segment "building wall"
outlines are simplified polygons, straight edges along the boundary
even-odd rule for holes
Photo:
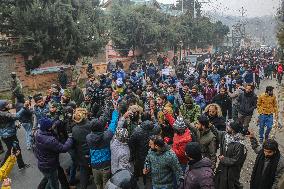
[[[0,87],[0,91],[7,90],[11,89],[10,88],[10,82],[11,76],[10,78],[10,73],[14,71],[15,65],[15,60],[13,56],[10,55],[12,54],[0,54],[0,80],[1,78]]]

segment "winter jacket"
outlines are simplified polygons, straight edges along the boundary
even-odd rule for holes
[[[219,135],[218,135],[220,143],[220,155],[224,155],[224,159],[220,160],[220,161],[216,170],[215,181],[215,188],[222,189],[236,189],[241,188],[241,185],[239,181],[240,177],[240,173],[242,169],[244,163],[246,159],[247,151],[242,138],[242,135],[240,134],[235,135],[233,140],[229,140],[227,139],[229,135],[225,132],[219,132]]]
[[[226,118],[227,114],[229,119],[233,118],[232,117],[232,102],[230,97],[226,94],[224,96],[220,94],[218,94],[213,98],[212,103],[214,103],[218,104],[221,108],[223,117],[224,117]]]
[[[199,105],[199,106],[202,111],[204,109],[206,105],[205,100],[203,95],[199,94],[198,95],[194,96],[196,95],[192,95],[192,97],[196,104]]]
[[[243,93],[243,90],[240,88],[237,89],[232,93],[229,92],[228,94],[231,98],[232,100],[232,104],[233,106],[237,106],[238,105],[238,101],[237,100],[241,93]]]
[[[48,104],[46,104],[42,107],[35,105],[34,108],[34,114],[33,129],[38,129],[39,127],[38,121],[42,119],[44,117],[46,117],[46,115],[49,111],[49,107]]]
[[[209,104],[212,102],[213,97],[217,94],[217,90],[213,87],[210,87],[206,86],[204,91],[204,95],[205,101],[208,105]]]
[[[238,102],[238,111],[241,115],[248,116],[252,116],[255,109],[256,109],[257,105],[257,97],[255,93],[251,92],[252,93],[243,93],[240,95],[239,96],[237,100]]]
[[[253,83],[254,81],[253,73],[250,69],[248,72],[247,70],[243,76],[244,80],[245,83]]]
[[[175,154],[170,148],[167,144],[162,150],[161,152],[155,152],[151,150],[150,149],[146,158],[144,168],[148,167],[150,170],[152,181],[152,183],[153,187],[158,188],[173,188],[173,186],[174,178],[179,179],[182,174],[181,168],[177,158]]]
[[[215,189],[214,182],[214,173],[212,169],[212,162],[207,158],[205,158],[189,166],[185,173],[184,180],[183,184],[181,185],[180,189]]]
[[[279,187],[280,181],[281,183],[281,178],[284,174],[284,158],[281,154],[280,157],[276,171],[274,183],[273,184],[272,189],[278,189],[278,188],[282,189],[283,188]],[[252,148],[257,155],[261,150],[262,148],[258,143],[256,138],[252,138],[251,140],[250,138]]]
[[[142,122],[140,126],[136,127],[133,132],[129,139],[128,143],[130,148],[132,157],[135,160],[141,161],[142,164],[144,164],[145,159],[147,155],[149,148],[149,137],[153,135],[158,134],[160,130],[159,126],[152,123],[152,122],[148,120],[143,122]]]
[[[16,135],[17,130],[16,129],[15,121],[19,119],[22,115],[24,111],[23,107],[20,111],[15,114],[11,113],[7,111],[0,111],[0,137],[5,138],[7,138]]]
[[[91,131],[91,122],[87,120],[85,120],[80,123],[74,125],[72,129],[72,135],[73,135],[75,151],[77,155],[76,158],[77,158],[77,162],[79,162],[79,165],[86,166],[88,166],[89,162],[89,159],[85,157],[89,155],[89,149],[88,145],[86,141],[86,137]]]
[[[119,141],[116,139],[112,139],[110,144],[111,158],[111,173],[114,174],[118,171],[124,169],[131,170],[130,159],[130,151],[129,147],[127,143],[123,143]]]
[[[111,158],[110,143],[116,130],[119,114],[117,110],[114,110],[112,114],[112,118],[108,128],[106,131],[102,132],[92,132],[86,136],[86,140],[88,145],[90,149],[90,153],[91,165],[94,169],[102,169],[107,167],[111,165]]]
[[[19,120],[21,123],[32,123],[33,119],[33,111],[29,109],[24,107],[24,109],[23,107],[24,111],[21,116]]]
[[[38,161],[38,168],[42,171],[47,171],[56,169],[59,165],[59,155],[60,153],[64,153],[71,149],[73,143],[73,139],[71,138],[67,138],[69,139],[63,144],[58,141],[56,134],[50,131],[46,131],[38,130],[35,135],[35,154]]]
[[[220,82],[220,78],[221,78],[219,74],[216,73],[216,74],[213,73],[209,75],[208,78],[213,80],[214,85],[215,85]]]
[[[4,164],[0,169],[0,179],[1,181],[6,178],[7,178],[16,162],[17,158],[14,156],[9,156],[7,160],[6,160]]]
[[[186,156],[185,155],[185,148],[188,143],[192,141],[191,133],[189,129],[186,129],[184,133],[182,135],[178,135],[177,133],[174,134],[173,141],[172,149],[175,153],[180,163],[180,164],[185,165],[187,164],[188,160]]]
[[[215,128],[220,131],[225,131],[226,129],[226,119],[222,116],[209,116],[208,113],[205,113],[206,117],[207,115],[209,119],[209,122],[213,125],[214,125]]]
[[[193,107],[190,109],[189,109],[184,105],[183,104],[180,108],[180,112],[184,119],[190,120],[191,124],[192,123],[196,122],[198,118],[201,114],[201,110],[199,106],[197,104],[193,104]]]
[[[278,105],[277,100],[275,95],[271,96],[267,95],[269,94],[264,93],[259,96],[257,103],[257,108],[258,114],[276,114],[278,113]]]
[[[205,157],[209,158],[212,162],[215,165],[217,161],[216,154],[217,149],[216,142],[216,137],[210,129],[201,133],[200,134],[200,138],[199,142],[201,146],[201,148],[202,156]]]
[[[84,95],[81,89],[77,87],[73,88],[71,90],[71,100],[75,102],[78,107],[79,107],[84,100]]]

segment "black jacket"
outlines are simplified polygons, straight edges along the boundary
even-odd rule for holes
[[[77,124],[72,128],[72,132],[74,141],[75,149],[77,156],[76,156],[78,161],[80,165],[87,166],[89,163],[88,158],[85,157],[88,155],[89,155],[89,148],[86,141],[86,137],[91,131],[91,125],[90,121],[86,120],[82,122],[78,124]]]
[[[241,93],[243,94],[239,95],[238,99],[237,99],[239,110],[238,110],[240,114],[245,116],[249,116],[253,115],[254,110],[257,108],[257,97],[255,93]]]
[[[218,104],[221,108],[224,119],[228,114],[228,118],[231,119],[232,119],[232,101],[230,97],[226,94],[223,96],[221,94],[217,94],[214,98],[213,96],[212,103],[215,103]]]

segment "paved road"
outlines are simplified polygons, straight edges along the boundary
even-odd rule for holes
[[[11,173],[10,177],[12,180],[12,189],[36,189],[36,187],[40,181],[42,177],[42,175],[39,171],[38,172],[36,159],[31,151],[26,150],[24,140],[24,130],[21,128],[18,132],[18,137],[20,141],[20,144],[22,148],[23,158],[25,162],[31,164],[31,167],[25,170],[19,171],[17,167],[18,166],[15,166]],[[249,183],[251,170],[253,166],[253,162],[255,161],[255,155],[250,147],[249,143],[247,143],[248,152],[248,156],[242,172],[242,178],[241,180],[244,185],[245,188],[249,188],[248,181]],[[258,94],[264,91],[266,86],[269,85],[276,86],[276,81],[266,80],[261,83],[261,85],[260,90],[255,91]],[[61,156],[63,168],[67,165],[69,160],[69,156],[67,155],[63,155]],[[280,139],[281,144],[284,146],[284,133],[280,132],[279,132],[276,137]],[[255,130],[257,131],[255,124],[256,122],[255,115],[250,126]],[[3,153],[0,157],[0,159],[3,159]],[[88,187],[91,188],[96,188],[94,187]]]

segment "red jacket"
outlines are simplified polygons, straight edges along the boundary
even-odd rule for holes
[[[173,138],[173,142],[172,149],[175,153],[180,163],[184,165],[187,164],[188,160],[186,156],[185,155],[185,148],[187,144],[188,143],[192,141],[191,133],[189,129],[186,129],[184,134],[180,135],[179,135],[175,133]]]

